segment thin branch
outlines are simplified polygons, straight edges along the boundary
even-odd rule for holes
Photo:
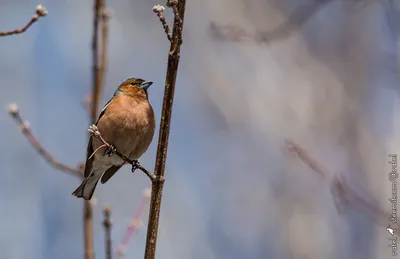
[[[94,0],[93,15],[93,31],[92,46],[93,70],[92,78],[93,82],[92,91],[91,119],[93,124],[95,123],[99,114],[102,89],[104,81],[106,62],[108,30],[108,14],[105,8],[105,0]],[[94,259],[93,230],[93,211],[92,204],[86,200],[84,203],[84,229],[85,251],[85,259]],[[101,55],[100,53],[101,60],[101,64],[98,64],[98,59],[99,55],[98,51],[98,37],[99,23],[102,22],[102,30]]]
[[[12,31],[0,32],[0,37],[5,36],[9,36],[23,33],[41,17],[42,17],[46,16],[48,12],[46,8],[45,7],[41,5],[37,5],[35,10],[35,14],[33,15],[31,19],[24,27],[13,30]]]
[[[329,173],[303,148],[298,144],[290,140],[285,140],[285,149],[291,156],[297,157],[307,165],[315,172],[324,179],[330,182],[331,189],[335,204],[335,205],[340,213],[344,204],[349,204],[361,212],[368,217],[378,225],[386,226],[390,217],[389,213],[384,212],[378,202],[372,198],[358,193],[348,184],[343,176],[335,176],[329,180]]]
[[[162,24],[168,39],[171,43],[172,39],[172,34],[170,29],[166,21],[164,16],[163,15],[164,10],[165,12],[165,7],[160,5],[155,5],[153,8],[153,12],[156,13],[159,18],[159,19]]]
[[[100,10],[101,22],[101,33],[102,38],[101,41],[101,46],[100,63],[97,78],[97,84],[96,84],[98,88],[97,95],[101,96],[101,91],[104,86],[106,67],[107,69],[107,49],[109,25],[110,11],[105,8],[104,3],[105,0],[101,0],[103,1],[103,5],[102,5]],[[100,97],[99,101],[99,103],[101,99]]]
[[[78,169],[72,168],[56,161],[50,154],[40,143],[34,136],[31,131],[28,124],[24,122],[20,114],[18,106],[15,104],[10,104],[8,108],[8,112],[19,126],[21,131],[27,138],[40,155],[52,166],[57,169],[61,171],[69,173],[75,176],[82,177],[82,171]]]
[[[165,84],[164,96],[162,112],[160,124],[159,136],[154,173],[156,178],[152,183],[152,188],[150,208],[146,243],[145,256],[146,259],[154,259],[155,257],[159,220],[163,188],[166,159],[167,155],[168,141],[170,130],[171,117],[173,104],[175,87],[178,68],[180,55],[180,49],[182,42],[182,34],[186,0],[168,0],[167,5],[175,10],[173,30],[168,61]]]
[[[101,21],[100,18],[101,12],[104,7],[104,0],[94,0],[93,19],[93,25],[92,48],[92,65],[93,69],[92,74],[92,94],[93,92],[92,103],[93,106],[92,111],[92,123],[96,120],[99,113],[99,104],[101,100],[101,87],[99,79],[99,70],[100,70],[98,61],[99,55],[98,43],[99,25]]]
[[[143,191],[143,195],[138,208],[135,212],[129,225],[121,242],[118,246],[116,253],[116,257],[117,259],[121,259],[125,254],[126,248],[133,236],[135,234],[142,224],[141,219],[146,207],[150,199],[151,191],[151,181],[148,188],[147,188]]]
[[[150,172],[142,166],[140,164],[137,160],[132,160],[127,157],[121,153],[113,146],[106,141],[102,136],[96,125],[91,125],[88,130],[91,135],[96,138],[100,139],[103,144],[104,145],[109,149],[105,152],[107,152],[109,156],[111,156],[115,154],[122,159],[126,163],[132,165],[132,172],[133,172],[137,169],[139,169],[147,175],[151,181],[154,181],[156,178],[154,174]],[[91,156],[92,156],[100,149],[96,149]]]
[[[112,250],[111,231],[112,223],[110,218],[111,210],[109,207],[105,207],[104,210],[104,219],[103,223],[105,230],[105,240],[106,254],[106,258],[108,259],[112,259]]]

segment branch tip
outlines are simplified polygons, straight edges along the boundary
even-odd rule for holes
[[[77,168],[73,168],[63,164],[56,161],[49,152],[45,150],[45,149],[35,137],[32,133],[30,129],[30,124],[28,121],[24,121],[20,114],[18,106],[14,102],[8,106],[8,112],[12,117],[19,127],[22,133],[23,133],[30,143],[36,150],[46,161],[50,165],[57,169],[77,176],[82,177],[82,170]]]
[[[19,113],[19,108],[17,104],[16,103],[12,103],[7,106],[7,110],[10,115],[14,117],[18,115]]]
[[[31,19],[24,27],[9,31],[4,32],[0,32],[0,36],[11,36],[11,35],[24,33],[27,29],[39,19],[39,17],[43,17],[47,15],[48,11],[47,10],[44,6],[40,5],[38,5],[37,7],[36,5],[35,13],[32,17]]]
[[[111,211],[111,207],[108,205],[107,204],[104,208],[104,214],[106,215],[110,215]]]
[[[155,5],[152,9],[154,13],[156,13],[159,18],[160,22],[161,22],[165,32],[167,36],[167,38],[171,43],[172,39],[172,34],[170,29],[166,21],[164,16],[163,15],[164,10],[165,12],[165,7],[161,5]]]
[[[165,11],[165,7],[161,5],[155,5],[156,6],[153,6],[152,10],[154,10],[152,11],[156,13],[163,12]]]
[[[48,14],[48,10],[43,6],[41,5],[37,5],[36,8],[36,14],[41,17],[43,17],[47,15]]]

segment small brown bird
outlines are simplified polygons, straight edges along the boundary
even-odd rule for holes
[[[96,125],[103,139],[114,147],[117,151],[131,160],[137,160],[148,148],[153,138],[155,129],[155,119],[154,112],[148,100],[148,89],[152,82],[146,82],[142,79],[136,78],[131,78],[123,82],[116,91],[113,96],[107,103],[102,110],[96,123]],[[85,178],[80,186],[74,191],[72,195],[87,200],[91,199],[100,178],[102,184],[106,183],[126,162],[117,155],[109,156],[107,147],[103,147],[97,150],[103,143],[100,139],[90,136],[87,150],[87,156],[84,173]]]

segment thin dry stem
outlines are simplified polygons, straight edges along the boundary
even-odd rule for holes
[[[92,91],[93,95],[92,100],[92,122],[96,120],[99,113],[99,105],[101,101],[101,89],[102,85],[100,85],[99,76],[100,66],[98,61],[99,57],[98,41],[99,29],[99,25],[101,21],[101,17],[100,16],[102,11],[104,7],[104,0],[94,0],[93,19],[93,25],[92,48],[92,65],[93,69],[92,76]]]
[[[32,17],[31,19],[24,27],[9,31],[4,32],[0,32],[0,37],[3,36],[9,36],[23,33],[29,28],[41,17],[42,17],[46,16],[48,12],[45,7],[41,6],[43,5],[38,5],[36,8],[35,13]]]
[[[164,16],[163,15],[163,11],[166,9],[163,6],[157,5],[153,7],[153,13],[154,11],[159,18],[160,22],[161,22],[165,32],[168,40],[171,42],[172,40],[172,34],[170,29],[166,21]]]
[[[348,204],[361,212],[377,224],[381,225],[386,227],[390,214],[383,211],[378,202],[371,197],[359,193],[347,183],[343,176],[335,176],[331,179],[329,179],[329,172],[325,169],[303,148],[298,144],[290,140],[285,140],[285,150],[291,155],[297,157],[307,165],[315,172],[330,183],[331,188],[335,204],[340,213],[345,204]]]
[[[32,133],[30,129],[23,120],[21,116],[19,111],[18,110],[14,112],[9,112],[15,121],[19,126],[23,134],[25,135],[32,145],[37,151],[50,165],[59,170],[65,172],[69,173],[75,176],[82,177],[82,171],[78,169],[72,168],[68,166],[56,161],[52,156],[40,143]]]
[[[101,25],[101,37],[102,35],[101,42],[101,46],[100,63],[97,78],[98,81],[97,84],[99,86],[99,90],[97,94],[97,95],[101,96],[101,90],[104,86],[105,77],[107,65],[107,49],[109,25],[110,12],[105,8],[104,3],[105,0],[102,0],[104,4],[100,7]]]
[[[137,169],[139,169],[147,175],[151,181],[155,181],[155,176],[154,174],[150,172],[142,166],[140,164],[137,160],[132,160],[127,157],[121,153],[105,140],[102,136],[96,125],[91,125],[88,130],[93,137],[100,139],[103,144],[101,147],[105,146],[109,148],[114,150],[111,151],[111,155],[115,154],[125,161],[124,162],[133,166],[133,172]],[[94,151],[91,155],[92,156],[97,152],[100,147]]]
[[[92,78],[93,82],[92,91],[91,115],[91,119],[93,124],[96,122],[99,114],[101,98],[102,89],[104,82],[106,63],[108,32],[108,14],[105,10],[105,0],[94,0],[93,15],[93,31],[92,46],[93,70]],[[85,200],[84,215],[84,229],[85,251],[85,259],[94,259],[93,231],[93,211],[92,204]],[[99,23],[102,22],[102,37],[100,58],[101,64],[98,64],[99,51],[98,46],[98,37]]]
[[[154,173],[156,177],[152,184],[152,188],[148,226],[146,243],[145,256],[146,259],[153,259],[155,258],[160,212],[165,169],[168,145],[168,141],[170,130],[171,117],[173,104],[175,87],[178,68],[180,55],[180,48],[182,41],[182,34],[186,0],[172,1],[169,0],[167,4],[171,7],[175,8],[175,13],[173,29],[167,68],[162,112],[160,124],[159,136]]]
[[[105,240],[106,254],[106,258],[108,259],[112,259],[112,248],[111,231],[112,223],[110,218],[111,210],[109,207],[105,207],[104,210],[104,219],[103,223],[105,230]]]

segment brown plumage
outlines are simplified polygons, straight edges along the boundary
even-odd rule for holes
[[[121,84],[111,99],[105,106],[102,111],[96,124],[98,129],[105,141],[112,145],[122,154],[132,160],[137,160],[148,148],[154,136],[155,124],[155,118],[153,110],[148,100],[147,88],[153,83],[143,81],[145,80],[132,78],[127,80]],[[87,157],[84,174],[85,178],[81,185],[74,191],[73,195],[89,200],[91,199],[98,181],[101,177],[101,183],[105,183],[123,166],[124,162],[121,158],[116,155],[110,157],[105,153],[106,147],[101,148],[92,156],[93,152],[103,144],[100,139],[90,137],[87,149]]]

